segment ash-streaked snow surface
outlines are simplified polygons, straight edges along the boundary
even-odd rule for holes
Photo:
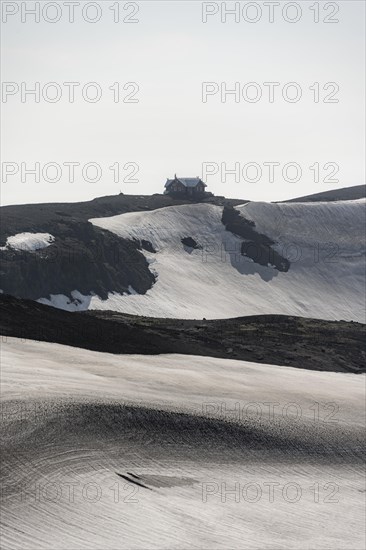
[[[226,230],[222,222],[222,207],[208,204],[174,206],[147,212],[133,212],[106,218],[95,218],[90,222],[123,238],[149,241],[156,253],[143,251],[157,277],[155,284],[144,295],[111,293],[106,301],[95,297],[83,297],[81,309],[107,309],[156,317],[203,318],[224,318],[260,314],[284,314],[335,320],[343,319],[365,322],[364,300],[365,224],[365,200],[318,203],[288,203],[278,204],[253,202],[237,207],[242,216],[254,222],[256,231],[264,234],[274,241],[274,250],[291,261],[288,272],[280,272],[272,266],[262,266],[240,253],[243,239]],[[183,238],[192,238],[201,248],[188,248],[181,243]],[[55,296],[40,301],[58,306],[63,298]]]
[[[2,549],[144,549],[155,548],[208,549],[365,549],[363,507],[365,494],[361,453],[364,421],[364,377],[360,375],[318,372],[239,361],[180,355],[141,356],[120,356],[83,350],[60,345],[9,338],[2,343],[3,452],[2,459]]]

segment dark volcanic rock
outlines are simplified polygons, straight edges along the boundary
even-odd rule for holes
[[[141,242],[141,247],[145,250],[152,253],[156,253],[156,251],[153,247],[153,246],[151,242],[144,239],[143,239],[139,242]]]
[[[189,248],[196,249],[202,249],[202,246],[197,243],[192,237],[184,237],[186,238],[182,238],[181,241],[183,245]]]
[[[9,249],[0,252],[1,262],[0,287],[4,293],[35,300],[55,293],[70,296],[72,291],[77,290],[85,295],[95,293],[103,299],[107,298],[109,292],[126,293],[130,285],[139,293],[145,293],[152,285],[155,279],[144,256],[138,249],[138,243],[122,239],[87,222],[72,221],[68,223],[58,224],[49,230],[55,237],[55,242],[48,247],[34,252],[20,251]]]
[[[225,226],[226,230],[245,239],[241,246],[241,254],[250,258],[256,263],[265,266],[271,265],[279,271],[286,272],[290,269],[290,262],[271,247],[275,242],[267,236],[256,231],[254,222],[243,217],[238,210],[231,206],[225,206],[223,210],[222,222]]]

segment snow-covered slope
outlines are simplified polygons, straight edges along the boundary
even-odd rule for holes
[[[189,356],[122,356],[87,351],[60,345],[9,338],[2,344],[2,507],[1,522],[2,548],[7,549],[173,549],[297,549],[364,549],[363,509],[364,495],[361,446],[364,418],[364,376],[316,372],[238,361]]]
[[[221,220],[223,207],[206,204],[175,206],[148,212],[129,213],[107,218],[91,219],[92,223],[124,238],[150,241],[156,253],[143,251],[156,275],[158,280],[145,295],[128,294],[124,295],[110,294],[108,300],[102,301],[97,297],[85,298],[87,307],[98,309],[110,309],[130,313],[161,317],[202,318],[224,318],[245,315],[273,313],[305,316],[318,318],[354,320],[365,322],[364,304],[365,294],[364,286],[365,252],[364,248],[365,226],[365,199],[352,201],[317,203],[250,203],[237,207],[243,216],[255,222],[257,231],[266,235],[275,242],[274,248],[291,261],[289,272],[280,272],[271,266],[263,266],[240,254],[242,239],[225,230]],[[192,237],[202,248],[194,249],[183,246],[181,238]]]

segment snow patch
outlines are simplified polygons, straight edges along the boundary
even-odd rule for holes
[[[138,293],[130,284],[128,287],[128,291],[129,295],[138,295]]]
[[[75,290],[71,292],[71,298],[66,296],[62,294],[51,294],[49,298],[41,298],[37,300],[37,302],[60,309],[72,312],[79,311],[84,311],[88,309],[90,305],[92,297],[91,295],[82,295],[79,291]]]
[[[62,294],[52,294],[47,298],[41,298],[36,301],[38,302],[53,307],[67,311],[73,312],[78,311],[85,311],[89,309],[93,300],[97,300],[99,302],[101,299],[93,294],[88,295],[84,295],[77,290],[73,290],[71,293],[71,298]],[[119,298],[125,297],[139,295],[137,291],[129,284],[127,291],[122,294],[111,292],[108,298],[105,302],[112,303],[118,303]]]
[[[21,251],[33,252],[47,247],[51,245],[55,241],[55,237],[48,233],[34,233],[24,232],[8,237],[6,243],[4,247],[0,247],[0,250],[8,250],[9,248]]]

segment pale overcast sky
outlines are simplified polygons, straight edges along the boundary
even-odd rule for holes
[[[2,168],[10,174],[2,184],[2,204],[88,200],[97,196],[119,193],[146,194],[161,192],[168,176],[204,176],[209,189],[216,194],[254,200],[277,200],[364,183],[364,1],[324,2],[264,2],[238,2],[239,11],[222,22],[221,2],[168,1],[120,2],[119,22],[114,22],[117,2],[103,1],[85,8],[86,1],[75,4],[74,23],[69,23],[70,9],[66,2],[54,2],[42,13],[45,2],[40,2],[40,23],[25,11],[34,8],[36,2],[3,2],[2,45],[2,77],[7,95],[2,94]],[[37,81],[41,89],[38,104],[29,93],[22,103],[21,90],[34,88]],[[103,96],[96,102],[87,102],[82,94],[93,101],[96,88],[84,85],[96,81]],[[40,182],[24,170],[34,168],[36,162],[40,163]],[[97,163],[102,173],[98,181],[91,182],[96,172],[92,165],[81,171],[87,163]],[[76,82],[74,103],[69,102],[69,87],[64,82]],[[275,82],[274,101],[269,102],[269,82]],[[81,165],[74,165],[75,181],[68,181],[72,161]],[[118,81],[121,101],[113,102],[118,86],[108,89]],[[221,99],[226,87],[239,92]],[[83,20],[82,7],[88,19],[99,18],[94,24]],[[202,99],[203,82],[211,94]],[[290,101],[300,89],[302,96],[296,103]],[[203,23],[204,10],[215,12]],[[233,170],[235,166],[238,173],[225,176],[224,169]],[[276,163],[272,180],[268,163]],[[58,176],[54,167],[47,163],[58,163],[60,168]],[[60,101],[49,102],[60,90]],[[235,8],[235,2],[226,2],[226,9]],[[256,102],[251,101],[257,93],[263,96]],[[58,87],[44,86],[53,81]],[[122,19],[137,20],[133,24]],[[296,86],[284,87],[294,81]],[[270,8],[274,19],[270,22]]]

